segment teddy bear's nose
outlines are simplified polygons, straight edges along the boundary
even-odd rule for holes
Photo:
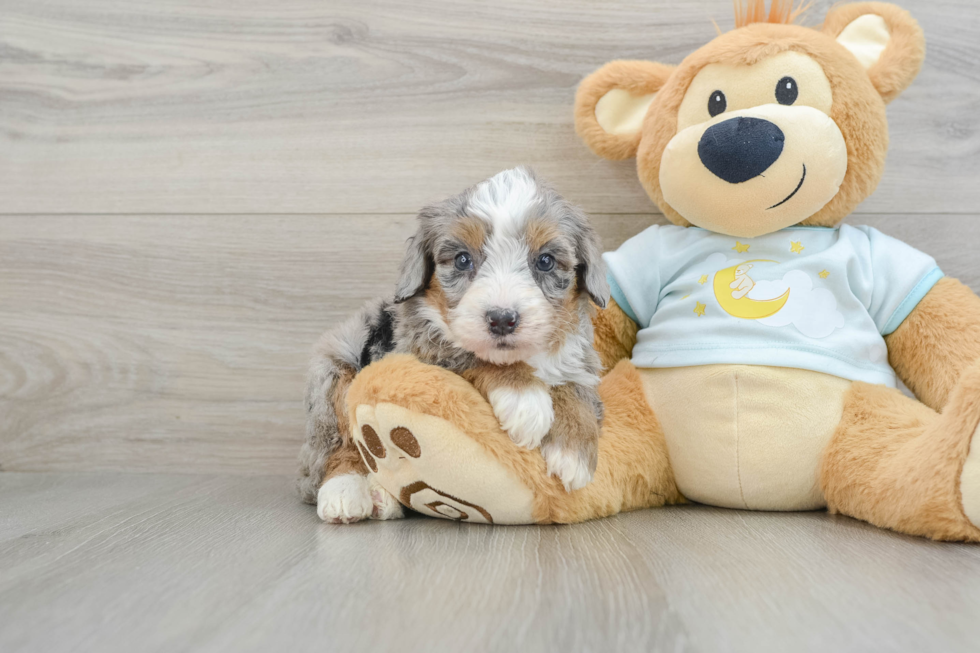
[[[783,149],[785,137],[777,125],[766,120],[749,117],[737,117],[717,123],[705,131],[698,144],[698,154],[705,167],[722,180],[733,184],[745,182],[758,176],[770,167],[779,157]]]

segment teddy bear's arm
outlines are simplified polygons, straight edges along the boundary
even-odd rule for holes
[[[980,298],[958,280],[947,277],[940,280],[899,327],[886,338],[890,363],[907,387],[925,404],[939,411],[946,403],[950,393],[964,370],[980,359]]]
[[[613,369],[620,360],[630,357],[637,338],[638,326],[618,305],[615,300],[611,299],[606,308],[598,312],[593,320],[594,330],[594,346],[599,355],[604,372]]]

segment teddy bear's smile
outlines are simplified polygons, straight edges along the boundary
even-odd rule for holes
[[[766,210],[770,210],[778,207],[787,202],[799,191],[803,184],[806,178],[806,166],[804,162],[803,167],[802,175],[798,184],[791,194],[780,202],[770,207]]]

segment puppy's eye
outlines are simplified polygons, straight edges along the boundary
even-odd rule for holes
[[[725,94],[719,90],[717,90],[711,94],[708,103],[708,110],[711,117],[714,117],[724,112],[727,107],[727,100]]]
[[[472,269],[473,263],[471,256],[465,252],[461,252],[455,256],[454,263],[455,269],[459,271],[466,271]]]
[[[799,92],[798,86],[796,82],[792,77],[786,76],[781,79],[777,84],[775,91],[775,96],[778,102],[783,105],[792,105],[797,99]]]
[[[536,261],[535,266],[539,271],[548,272],[554,269],[555,265],[555,260],[550,254],[542,254]]]

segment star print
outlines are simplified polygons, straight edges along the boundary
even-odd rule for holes
[[[828,278],[830,274],[827,270],[824,270],[817,274],[820,278],[824,279]]]
[[[708,276],[706,275],[702,275],[698,282],[699,284],[703,285],[707,282],[708,278]]]
[[[732,249],[739,253],[744,253],[748,251],[751,245],[747,244],[744,244],[736,240],[736,245]]]
[[[702,303],[698,302],[697,303],[696,307],[693,312],[699,316],[703,316],[705,313],[706,305]]]
[[[791,241],[791,252],[798,254],[802,252],[804,248],[800,241]]]
[[[689,296],[690,298],[690,294],[688,294],[681,298],[683,301],[683,299],[687,299]]]

